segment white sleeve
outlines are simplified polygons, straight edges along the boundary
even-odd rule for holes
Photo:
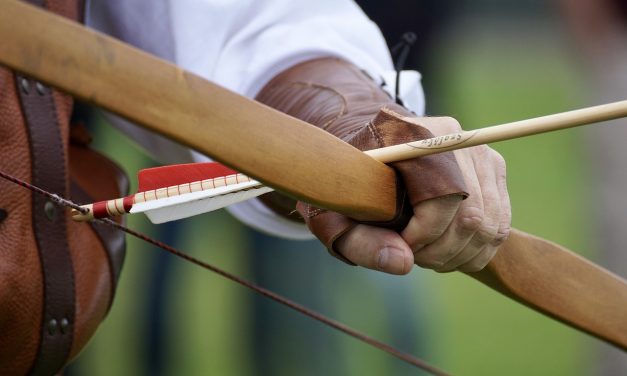
[[[335,56],[343,58],[378,76],[392,67],[387,48],[378,28],[370,21],[352,0],[178,0],[172,3],[172,23],[178,64],[236,92],[252,97],[275,75],[295,64],[312,58],[324,56]],[[208,44],[218,48],[207,48]]]
[[[373,77],[387,82],[386,90],[394,92],[393,66],[384,40],[379,30],[352,0],[171,0],[167,2],[148,2],[137,0],[91,0],[94,4],[89,22],[96,27],[178,64],[182,67],[245,96],[254,97],[270,79],[282,71],[298,63],[318,57],[333,56],[345,59],[365,70]],[[258,201],[250,201],[230,207],[229,211],[242,221],[263,231],[281,236],[300,239],[312,237],[304,225],[297,224],[275,215]],[[401,77],[401,98],[414,112],[423,113],[424,105],[419,73],[407,72]],[[206,160],[205,156],[192,153],[196,161]]]

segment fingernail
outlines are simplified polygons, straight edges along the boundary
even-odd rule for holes
[[[404,272],[405,267],[405,263],[404,252],[399,249],[389,247],[385,247],[379,251],[378,268],[388,272],[395,272],[399,273]]]

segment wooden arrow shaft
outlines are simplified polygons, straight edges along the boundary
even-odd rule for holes
[[[201,78],[113,39],[56,16],[14,0],[2,0],[0,16],[0,63],[125,117],[140,125],[194,148],[293,197],[364,220],[387,220],[395,214],[395,173],[385,165],[318,129],[221,88]],[[627,350],[627,282],[554,244],[515,230],[495,258],[485,270],[473,276],[495,289],[538,310]],[[237,140],[239,148],[230,147]]]
[[[623,117],[627,116],[627,100],[616,102],[534,118],[467,131],[444,135],[432,138],[382,148],[368,151],[365,153],[380,161],[386,163],[475,146],[507,140],[579,126]]]

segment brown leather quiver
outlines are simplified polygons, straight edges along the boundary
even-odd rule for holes
[[[62,369],[85,345],[107,313],[111,304],[124,256],[124,236],[108,226],[72,222],[66,209],[13,183],[2,180],[0,184],[0,310],[0,375],[52,375]],[[82,203],[120,196],[127,191],[128,181],[120,169],[108,159],[89,149],[79,129],[70,129],[70,117],[73,105],[71,98],[33,80],[0,67],[0,170],[60,196]],[[47,8],[76,20],[80,12],[75,1],[46,1]]]

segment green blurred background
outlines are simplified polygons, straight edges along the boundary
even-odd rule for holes
[[[348,325],[418,356],[456,375],[588,375],[597,368],[596,348],[598,341],[521,306],[458,273],[440,274],[416,268],[408,277],[392,277],[340,264],[315,243],[276,242],[242,226],[226,213],[218,212],[164,226],[153,226],[142,217],[129,217],[129,225],[165,240],[202,259],[275,290]],[[128,252],[116,300],[106,321],[71,369],[70,375],[379,375],[422,374],[391,357],[262,298],[230,282],[133,239],[128,239]],[[425,79],[428,115],[453,115],[466,130],[580,107],[590,101],[586,72],[561,17],[551,5],[540,1],[438,1],[415,18],[429,21],[429,42],[420,47],[417,63]],[[585,130],[575,129],[493,145],[506,159],[514,227],[553,240],[594,260],[596,256],[587,180],[590,174],[589,157],[582,147]],[[155,163],[107,124],[99,124],[96,145],[117,160],[131,176]]]

